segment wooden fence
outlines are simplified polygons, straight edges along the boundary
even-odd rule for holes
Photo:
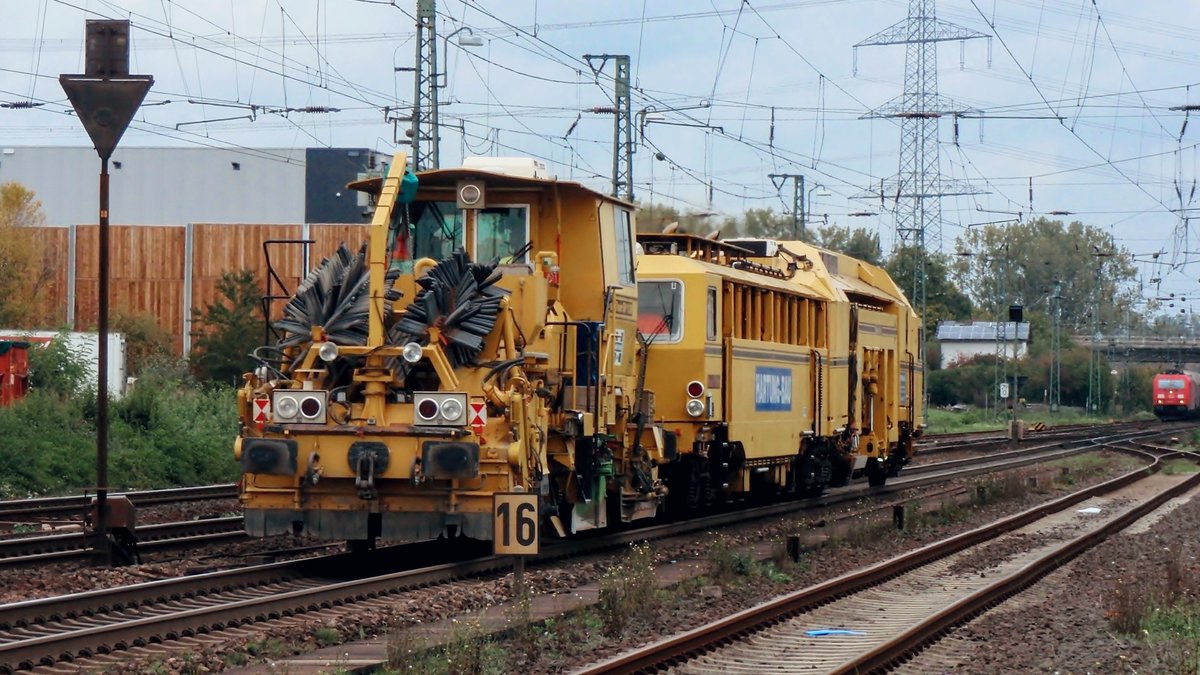
[[[189,350],[192,312],[218,299],[217,284],[224,273],[250,269],[265,290],[267,268],[262,245],[269,240],[313,240],[311,246],[277,245],[271,247],[271,264],[290,292],[309,269],[334,251],[343,240],[355,251],[367,237],[367,224],[191,224],[180,226],[143,226],[115,225],[110,228],[110,306],[113,312],[151,315],[172,337],[173,352],[183,355]],[[46,309],[47,329],[66,325],[75,330],[94,330],[98,314],[98,228],[94,225],[43,228],[55,275],[51,289],[52,306]]]

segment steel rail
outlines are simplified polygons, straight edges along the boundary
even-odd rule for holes
[[[242,516],[230,516],[141,526],[136,529],[139,552],[168,549],[189,545],[246,538]],[[0,539],[0,568],[33,565],[85,558],[91,555],[90,544],[91,532],[78,531],[69,533],[31,537]]]
[[[1200,472],[1147,500],[1097,529],[1076,538],[1026,566],[1016,573],[1001,579],[960,600],[867,653],[840,666],[833,673],[842,674],[885,672],[888,667],[923,649],[953,627],[965,623],[1011,596],[1024,590],[1040,579],[1158,508],[1168,501],[1200,485]],[[1174,456],[1183,457],[1185,453],[1159,456],[1155,464]]]
[[[918,442],[915,456],[925,456],[962,451],[985,450],[991,447],[1003,447],[1010,441],[1006,435],[998,435],[982,436],[974,438],[965,435],[961,437],[951,436],[925,443]],[[1150,422],[1127,422],[1123,423],[1096,425],[1066,425],[1048,428],[1046,430],[1026,435],[1025,442],[1067,438],[1089,432],[1118,433],[1125,430],[1149,428]]]
[[[989,541],[999,535],[1016,529],[1096,495],[1113,491],[1139,480],[1161,468],[1163,457],[1153,457],[1153,463],[1110,480],[1035,507],[985,526],[954,536],[888,560],[797,591],[722,619],[615,657],[580,671],[589,675],[650,672],[685,662],[720,645],[738,641],[745,636],[834,600],[877,585],[912,570],[970,547]],[[1184,483],[1190,487],[1200,480],[1198,474]]]

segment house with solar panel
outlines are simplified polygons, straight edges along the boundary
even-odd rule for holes
[[[1012,359],[1014,344],[1016,349],[1017,359],[1026,355],[1030,339],[1030,324],[1026,322],[973,321],[969,322],[943,321],[938,324],[936,336],[941,346],[942,362],[945,366],[950,366],[980,355],[996,355],[998,343],[1003,342],[1005,355]]]

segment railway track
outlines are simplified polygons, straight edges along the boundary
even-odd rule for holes
[[[813,586],[585,669],[588,674],[649,672],[710,673],[808,672],[861,673],[886,671],[916,654],[948,631],[1034,583],[1041,577],[1175,497],[1200,485],[1200,474],[1169,477],[1156,472],[1165,458],[1184,455],[1158,447],[1146,453],[1155,463],[1115,479],[859,571]],[[1084,503],[1100,510],[1085,517],[1071,507]]]
[[[879,494],[936,483],[951,477],[967,476],[1048,461],[1087,451],[1093,447],[1088,439],[1079,439],[1074,444],[1042,443],[1011,451],[995,453],[985,459],[975,458],[950,460],[907,468],[901,481],[893,480],[887,487],[870,489],[857,485],[808,501],[809,506],[832,505],[851,498],[856,499],[868,492]],[[183,548],[204,544],[238,541],[245,538],[240,515],[228,517],[143,526],[138,528],[139,551],[143,553]],[[27,567],[43,564],[86,559],[90,553],[88,535],[81,531],[70,533],[0,539],[0,567]],[[215,494],[224,486],[213,486],[211,490],[187,489],[183,494],[189,496]],[[181,491],[156,491],[152,499],[167,500],[172,492],[179,495]],[[912,482],[917,477],[923,478],[918,482]]]
[[[93,497],[89,495],[71,495],[69,496],[0,501],[0,522],[28,522],[68,517],[80,518],[89,507]],[[231,483],[214,485],[119,493],[110,493],[111,497],[126,496],[136,507],[145,507],[186,502],[237,498],[236,486]]]
[[[367,559],[342,554],[224,571],[0,606],[0,672],[56,663],[207,633],[217,633],[252,624],[265,626],[284,617],[306,613],[319,614],[347,604],[387,604],[391,597],[410,589],[467,577],[508,571],[510,559],[480,555],[409,570],[379,572],[399,560],[429,561],[431,556],[447,557],[447,550],[428,545],[383,548]],[[972,469],[960,459],[937,471],[930,465],[916,475],[901,477],[878,489],[859,484],[825,497],[711,515],[681,523],[671,523],[613,533],[604,536],[545,545],[540,563],[595,553],[632,542],[665,538],[757,519],[774,517],[817,506],[860,500],[865,494],[882,495],[945,481],[949,477],[1016,467],[1094,449],[1107,441],[1140,441],[1163,432],[1127,432],[1112,438],[1078,440],[1073,448],[1052,447],[1031,449],[1008,457],[990,457]]]
[[[1009,441],[1006,435],[993,432],[967,432],[959,434],[949,434],[927,437],[918,443],[916,453],[918,457],[961,451],[984,450],[1005,446]],[[1113,424],[1085,424],[1050,427],[1042,431],[1034,432],[1027,432],[1024,443],[1036,442],[1040,443],[1056,439],[1068,439],[1084,434],[1118,433],[1125,430],[1142,429],[1153,427],[1161,423],[1145,422],[1126,422]]]
[[[215,543],[235,541],[246,538],[241,515],[140,526],[137,530],[138,540],[138,551],[142,553]],[[0,568],[25,567],[57,562],[86,559],[92,554],[90,534],[82,531],[68,533],[33,537],[0,539]]]
[[[14,500],[0,500],[0,523],[24,523],[62,518],[79,518],[90,505],[92,495],[71,495],[67,496]],[[111,495],[128,497],[136,507],[146,507],[184,502],[226,499],[237,499],[235,484],[219,484],[215,485],[117,493]],[[991,432],[965,432],[930,436],[918,443],[919,453],[930,454],[995,445],[1005,442],[1005,437]],[[1052,428],[1027,439],[1027,442],[1077,435],[1082,430],[1107,430],[1119,428],[1115,425],[1066,425]],[[1131,428],[1135,424],[1146,423],[1128,423]]]

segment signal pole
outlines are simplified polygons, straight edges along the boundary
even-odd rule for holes
[[[108,535],[107,493],[108,421],[108,335],[110,266],[109,261],[109,180],[108,163],[121,137],[153,84],[152,75],[129,75],[129,50],[130,22],[126,20],[87,20],[85,24],[85,74],[61,74],[60,83],[100,157],[98,232],[98,361],[96,427],[97,437],[97,505],[94,555],[97,564],[112,565],[112,551]]]

